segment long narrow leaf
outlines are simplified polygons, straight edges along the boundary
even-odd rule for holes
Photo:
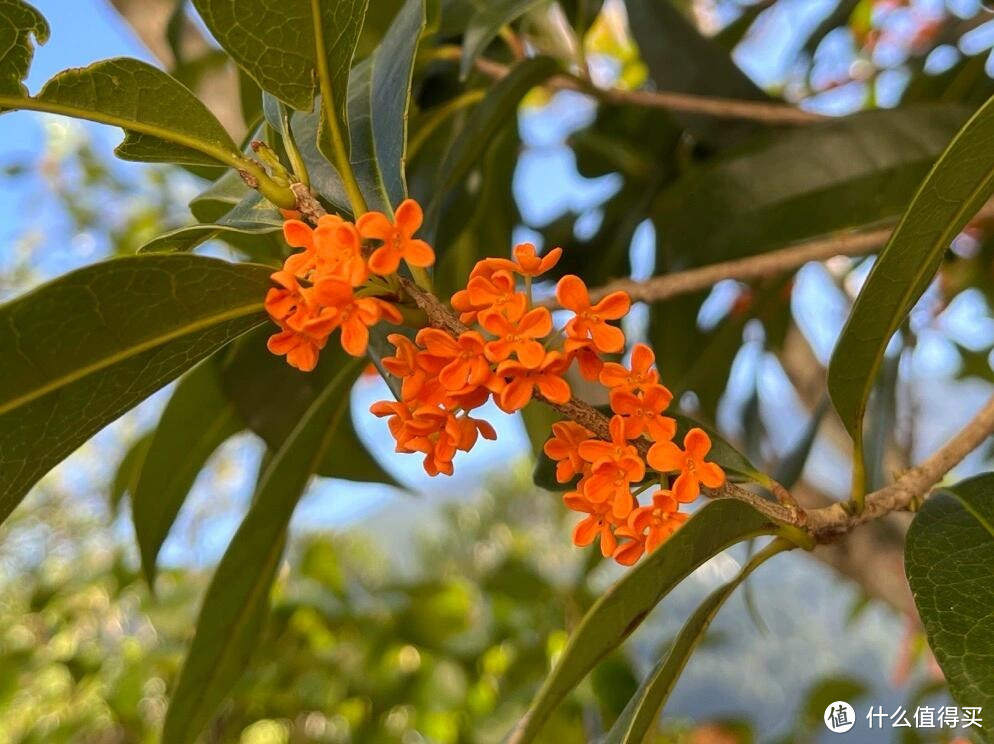
[[[221,560],[205,597],[197,623],[197,629],[166,715],[162,740],[171,744],[188,744],[194,741],[246,668],[267,615],[270,589],[286,542],[286,531],[293,512],[319,462],[325,455],[339,422],[348,409],[348,387],[356,362],[350,362],[317,398],[271,461],[261,479],[252,505]]]
[[[508,744],[524,744],[535,741],[547,719],[559,704],[608,653],[619,646],[644,620],[652,609],[678,584],[705,561],[742,540],[774,532],[776,528],[760,514],[744,503],[730,500],[718,500],[704,506],[663,545],[627,574],[593,605],[572,635],[565,651],[538,693],[529,710],[509,737]]]
[[[754,556],[733,579],[712,592],[697,608],[684,625],[665,656],[647,677],[606,736],[601,744],[642,744],[668,699],[691,655],[705,635],[713,620],[724,603],[755,569],[772,556],[795,547],[786,540],[778,539]]]

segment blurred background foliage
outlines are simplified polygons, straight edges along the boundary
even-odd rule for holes
[[[598,85],[691,92],[763,101],[780,97],[807,110],[846,117],[798,129],[677,114],[534,89],[522,101],[505,102],[497,130],[469,132],[478,144],[436,215],[440,293],[460,287],[473,263],[524,238],[567,249],[559,273],[579,271],[591,287],[619,277],[645,278],[842,230],[893,224],[933,160],[973,109],[994,92],[994,15],[976,0],[675,0],[668,2],[565,0],[539,6],[515,22],[512,38],[588,71]],[[205,738],[211,742],[496,742],[521,715],[574,624],[616,573],[568,544],[572,520],[553,495],[531,487],[527,447],[510,445],[427,504],[393,493],[359,523],[354,512],[342,518],[324,498],[304,511],[274,593],[274,612],[253,664]],[[160,396],[106,431],[43,482],[2,530],[0,557],[0,739],[19,742],[153,742],[214,562],[265,448],[249,433],[233,437],[209,462],[166,550],[154,598],[141,580],[127,516],[130,473],[165,398]],[[729,626],[716,625],[698,663],[713,687],[691,682],[658,732],[658,741],[714,742],[818,739],[821,709],[831,700],[890,702],[946,698],[914,620],[898,562],[904,524],[898,518],[874,529],[864,545],[821,556],[852,583],[841,590],[824,567],[805,563],[794,576],[752,582],[763,611],[742,603]],[[635,310],[629,332],[652,342],[684,410],[715,423],[759,465],[793,475],[814,500],[844,495],[848,482],[841,429],[822,404],[824,365],[869,259],[810,265],[789,279],[734,283]],[[4,151],[2,186],[17,235],[0,258],[2,299],[102,255],[129,255],[165,230],[189,224],[187,205],[200,192],[198,219],[215,220],[236,200],[211,171],[112,163],[106,138],[87,127],[45,118],[42,145],[30,152]],[[872,406],[868,442],[878,485],[941,441],[993,382],[994,243],[982,218],[953,247],[937,281],[901,332]],[[257,130],[259,92],[217,49],[184,2],[113,0],[114,18],[156,60],[203,96],[236,137]],[[428,202],[442,161],[493,81],[474,70],[464,86],[451,59],[419,58],[408,173],[411,193]],[[673,626],[644,628],[561,707],[546,732],[549,741],[584,741],[610,726]],[[760,673],[797,687],[763,710],[750,709],[747,684],[726,690],[759,668],[742,646],[762,647],[763,630],[785,637],[808,621],[810,634]],[[281,249],[270,232],[256,236],[213,235],[199,250],[275,262]],[[440,35],[458,44],[473,4],[443,0]],[[372,48],[400,3],[374,1],[359,50]],[[734,716],[713,716],[691,702],[717,685],[733,697]],[[838,659],[832,672],[815,679],[787,674],[810,655]],[[427,487],[411,468],[384,461],[387,476],[416,491]],[[531,410],[517,439],[539,445],[549,423]],[[784,619],[807,601],[826,611],[826,622]],[[872,681],[846,666],[876,644]],[[515,46],[498,37],[486,50],[489,59],[512,63]],[[379,457],[378,430],[356,418],[363,444]],[[479,494],[480,475],[497,466],[505,473]],[[372,393],[362,379],[353,391],[356,412]],[[860,549],[880,560],[860,567]]]

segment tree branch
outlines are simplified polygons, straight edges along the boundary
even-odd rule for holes
[[[771,125],[804,125],[823,121],[829,117],[800,109],[790,104],[768,103],[713,97],[668,91],[606,89],[569,75],[562,74],[551,77],[546,83],[546,87],[552,90],[572,90],[590,95],[602,101],[614,104],[629,105],[724,118],[749,120]],[[489,59],[478,57],[475,63],[476,70],[498,81],[509,73],[509,67]]]
[[[892,233],[892,228],[882,228],[865,232],[840,234],[744,258],[721,262],[672,274],[653,277],[644,281],[620,279],[590,290],[591,301],[596,302],[612,292],[622,290],[629,294],[632,301],[655,302],[709,288],[726,279],[745,281],[785,273],[810,261],[824,260],[839,255],[864,255],[882,247]],[[559,307],[554,297],[537,304],[551,308]]]

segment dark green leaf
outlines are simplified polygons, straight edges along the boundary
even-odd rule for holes
[[[114,152],[121,158],[131,160],[209,165],[232,162],[237,155],[237,147],[220,123],[190,91],[161,70],[138,60],[127,58],[113,58],[84,67],[65,70],[48,81],[37,96],[29,98],[16,94],[0,93],[0,109],[25,109],[42,111],[95,121],[125,129],[126,137]]]
[[[160,235],[141,246],[138,253],[165,253],[188,252],[215,236],[228,234],[249,235],[269,234],[282,230],[284,220],[276,208],[256,191],[251,191],[242,200],[215,222],[211,223],[185,226]]]
[[[125,495],[133,493],[139,477],[144,460],[154,432],[147,432],[136,440],[127,451],[121,460],[116,471],[114,479],[111,484],[110,497],[110,503],[112,510],[116,513]]]
[[[143,463],[137,483],[131,492],[132,515],[143,568],[149,586],[154,586],[156,557],[180,509],[203,466],[220,445],[244,426],[233,406],[220,388],[216,361],[212,358],[199,365],[181,380],[162,413]]]
[[[994,192],[994,151],[989,147],[994,131],[994,102],[994,98],[979,110],[961,130],[930,171],[872,269],[856,301],[834,351],[828,370],[828,387],[834,405],[854,442],[857,454],[857,471],[861,470],[863,416],[888,342],[932,279],[953,239]]]
[[[905,552],[906,572],[929,643],[949,685],[952,695],[961,706],[982,706],[985,736],[994,737],[994,664],[994,582],[990,579],[994,559],[994,474],[984,473],[942,490],[927,499],[908,531]]]
[[[774,474],[774,479],[789,490],[800,479],[813,447],[820,425],[829,406],[828,398],[823,398],[812,413],[801,437],[795,446],[780,461]]]
[[[544,0],[490,0],[487,2],[478,4],[475,12],[469,20],[464,35],[460,65],[460,77],[464,79],[470,72],[476,59],[481,55],[503,27],[528,11],[546,1]]]
[[[189,206],[192,213],[199,223],[211,223],[216,222],[240,203],[244,201],[254,193],[235,170],[227,170],[202,192],[191,200]]]
[[[419,40],[425,25],[424,0],[407,0],[397,14],[376,50],[352,71],[348,104],[351,139],[351,163],[361,190],[369,208],[390,213],[407,195],[404,174],[408,112],[415,56]]]
[[[276,453],[260,480],[252,505],[221,560],[209,587],[198,618],[196,631],[169,706],[163,728],[162,741],[189,744],[194,741],[246,668],[268,614],[269,594],[286,540],[287,527],[296,506],[318,464],[328,453],[338,424],[347,413],[349,385],[359,363],[353,360],[341,369],[336,379],[323,390]]]
[[[522,98],[535,86],[541,83],[557,71],[556,62],[549,57],[535,57],[523,61],[514,66],[508,75],[495,84],[480,103],[473,109],[464,126],[446,156],[440,169],[438,191],[433,205],[437,208],[444,193],[468,174],[477,163],[497,134],[515,113]]]
[[[331,339],[323,351],[317,368],[309,373],[303,373],[287,365],[285,360],[268,352],[264,338],[276,330],[274,326],[263,328],[239,340],[221,369],[221,385],[248,426],[263,439],[272,450],[278,450],[292,432],[300,419],[330,383],[337,382],[338,372],[349,363],[349,357],[339,348],[337,337]],[[350,415],[345,415],[336,429],[327,457],[320,462],[316,472],[321,475],[363,482],[378,482],[396,485],[394,479],[389,476],[369,453],[356,434]],[[353,383],[358,373],[357,368],[349,383]]]
[[[269,286],[269,269],[253,265],[235,265],[204,257],[178,255],[130,257],[115,259],[77,270],[0,307],[0,437],[0,518],[5,518],[35,482],[94,433],[221,346],[264,321],[263,298]]]
[[[49,36],[49,27],[44,17],[32,6],[19,0],[0,0],[0,93],[21,97],[27,96],[28,92],[23,82],[28,73],[35,49],[31,37],[39,44],[44,44]]]
[[[669,0],[626,0],[630,29],[657,89],[662,90],[747,100],[768,100],[768,96],[737,66],[728,52],[716,41],[703,36],[684,14]],[[731,122],[698,115],[676,114],[672,117],[711,143],[726,144],[758,131],[762,126],[754,122]]]
[[[641,744],[655,724],[660,712],[665,705],[684,668],[722,606],[735,590],[754,570],[772,556],[792,547],[787,541],[777,540],[755,555],[733,579],[712,592],[696,609],[688,619],[665,655],[645,679],[605,738],[602,744]]]
[[[660,249],[686,265],[701,265],[769,251],[796,242],[841,230],[857,228],[897,218],[910,201],[918,183],[965,119],[966,111],[954,106],[922,106],[903,109],[872,111],[797,129],[769,138],[739,154],[689,172],[661,195],[655,204]]]
[[[771,533],[776,530],[763,516],[741,501],[719,500],[705,505],[665,543],[629,572],[595,603],[576,629],[561,657],[538,693],[528,712],[512,733],[508,744],[524,744],[535,740],[547,719],[558,705],[605,655],[618,646],[637,628],[655,606],[678,584],[699,566],[728,547],[748,538]]]

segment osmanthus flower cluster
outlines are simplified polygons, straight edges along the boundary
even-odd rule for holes
[[[593,303],[584,282],[575,275],[562,276],[556,287],[557,302],[571,314],[561,328],[555,328],[549,309],[531,303],[532,282],[556,265],[563,251],[558,247],[541,256],[527,243],[514,247],[513,258],[486,258],[475,264],[466,286],[450,299],[465,329],[458,333],[435,327],[420,328],[412,338],[400,332],[387,335],[395,353],[380,360],[384,369],[400,381],[399,399],[376,402],[370,411],[386,419],[398,452],[421,453],[426,473],[452,475],[455,453],[470,450],[480,438],[496,439],[493,426],[472,414],[491,399],[503,412],[517,412],[537,397],[557,406],[570,402],[572,395],[567,375],[574,364],[581,377],[607,387],[612,413],[609,439],[601,439],[574,420],[557,421],[543,449],[556,464],[556,480],[573,488],[563,498],[568,507],[585,515],[574,530],[573,543],[583,547],[599,539],[602,554],[628,566],[657,547],[687,519],[679,507],[698,498],[702,485],[716,489],[726,478],[719,466],[706,460],[712,442],[701,428],[689,429],[680,446],[675,441],[677,422],[665,414],[673,395],[660,383],[652,349],[640,343],[633,348],[629,368],[612,359],[624,351],[627,339],[613,323],[629,313],[630,298],[619,290]],[[368,327],[383,319],[398,323],[403,319],[398,309],[382,297],[396,296],[396,273],[402,260],[415,267],[429,267],[435,258],[431,246],[413,237],[422,220],[421,210],[412,199],[399,205],[393,222],[380,213],[366,213],[354,225],[334,216],[322,217],[315,229],[290,219],[283,230],[290,245],[305,249],[289,258],[274,278],[265,306],[282,330],[270,339],[269,348],[300,369],[311,369],[333,330],[340,329],[342,346],[352,355],[362,355],[368,343]],[[652,442],[645,457],[636,443],[644,438]],[[644,504],[638,497],[652,490]]]
[[[412,237],[423,221],[422,209],[414,200],[407,199],[398,206],[393,222],[380,212],[367,212],[353,224],[333,214],[323,215],[314,229],[298,219],[284,222],[284,236],[289,246],[304,249],[286,259],[282,270],[271,275],[275,286],[266,294],[265,309],[282,330],[269,338],[268,347],[274,354],[285,355],[289,364],[303,371],[312,371],[316,365],[319,353],[335,330],[340,330],[342,348],[352,356],[364,356],[368,345],[369,328],[383,319],[399,324],[403,317],[394,305],[380,297],[395,291],[384,278],[395,274],[402,260],[418,268],[434,264],[434,252],[428,244]]]

